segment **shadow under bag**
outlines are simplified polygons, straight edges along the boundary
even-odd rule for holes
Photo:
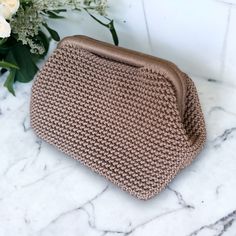
[[[31,110],[31,125],[38,136],[75,159],[81,162],[131,194],[141,199],[147,199],[152,197],[163,189],[174,177],[180,170],[190,164],[202,148],[206,137],[206,133],[204,120],[195,86],[190,78],[172,63],[161,59],[105,43],[83,36],[72,36],[63,39],[38,74],[32,89]]]

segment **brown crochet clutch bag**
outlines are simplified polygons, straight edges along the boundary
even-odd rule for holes
[[[173,63],[147,55],[94,40],[84,36],[72,36],[62,40],[52,55],[38,74],[32,90],[31,111],[31,124],[38,136],[55,146],[68,155],[88,166],[96,172],[102,175],[125,190],[141,199],[148,199],[162,190],[178,172],[192,161],[202,148],[205,141],[206,134],[204,120],[195,87],[190,78],[176,67]]]

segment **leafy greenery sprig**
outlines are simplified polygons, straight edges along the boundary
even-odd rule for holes
[[[14,96],[15,94],[14,87],[13,86],[16,81],[24,83],[31,81],[38,70],[37,63],[39,60],[43,59],[48,52],[49,46],[51,40],[60,41],[60,36],[56,31],[48,26],[47,21],[49,18],[56,19],[61,19],[65,17],[62,13],[73,10],[80,11],[86,11],[90,17],[105,27],[108,28],[111,34],[115,45],[118,45],[118,39],[113,20],[109,19],[105,14],[107,6],[106,1],[102,0],[86,0],[82,1],[78,0],[21,0],[19,5],[17,11],[13,13],[11,17],[6,16],[6,22],[3,20],[4,25],[10,24],[11,32],[8,37],[4,37],[0,38],[0,76],[8,71],[8,75],[5,81],[4,85]],[[1,6],[6,7],[3,9],[7,9],[7,3],[15,1],[16,5],[18,0],[0,0],[0,18],[2,13],[9,13],[5,11],[1,11]],[[104,23],[101,19],[102,16],[108,23]],[[6,35],[10,32],[5,31],[2,35]],[[96,17],[95,15],[100,15],[101,17]],[[1,25],[1,17],[0,19],[0,27]]]

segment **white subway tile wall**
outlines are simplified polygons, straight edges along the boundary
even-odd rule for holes
[[[204,0],[180,0],[176,1],[166,0],[131,0],[127,1],[123,0],[118,1],[114,0],[109,0],[108,16],[115,20],[115,24],[118,34],[121,46],[140,51],[170,60],[177,64],[183,70],[192,75],[204,77],[215,80],[223,81],[236,86],[236,78],[235,80],[236,69],[236,1]],[[88,17],[86,12],[80,15],[76,13],[70,14],[69,19],[65,21],[51,20],[50,24],[57,29],[62,37],[77,34],[83,34],[112,43],[112,39],[107,29]]]
[[[176,63],[180,68],[189,73],[200,76],[206,76],[210,78],[219,79],[222,68],[223,45],[224,45],[226,30],[227,26],[228,8],[216,1],[209,0],[201,1],[190,1],[186,0],[172,1],[168,0],[164,1],[156,0],[146,0],[145,5],[147,16],[149,29],[153,51],[153,54],[170,60]]]

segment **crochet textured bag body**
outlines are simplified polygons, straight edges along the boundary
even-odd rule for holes
[[[63,39],[38,74],[32,89],[31,110],[31,125],[37,135],[70,156],[84,164],[138,198],[145,199],[152,197],[163,189],[180,170],[190,164],[202,148],[206,137],[206,133],[204,120],[195,86],[190,78],[172,63],[161,59],[123,48],[118,47],[83,36],[72,36]]]

